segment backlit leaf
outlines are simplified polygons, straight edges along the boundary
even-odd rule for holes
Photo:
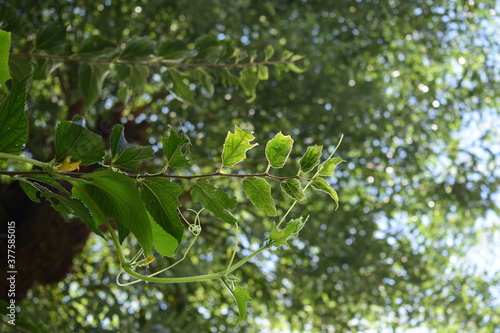
[[[339,205],[339,198],[337,192],[329,185],[325,179],[321,178],[315,178],[311,183],[312,186],[316,189],[324,192],[330,195],[334,200],[336,204],[336,209],[338,209]]]
[[[28,77],[23,80],[14,84],[11,91],[7,96],[0,104],[0,152],[19,155],[26,143],[28,136],[29,127],[27,118],[24,111],[26,98],[26,89],[27,83],[30,77]]]
[[[246,178],[242,183],[242,187],[247,196],[250,200],[259,210],[263,211],[266,215],[271,216],[276,216],[277,213],[274,200],[271,194],[271,187],[269,183],[263,178],[252,177],[250,178]]]
[[[300,168],[302,172],[308,172],[312,170],[313,168],[319,164],[319,158],[321,157],[322,153],[323,146],[321,144],[320,146],[316,145],[308,147],[306,152],[299,162],[300,164]]]
[[[323,176],[330,176],[334,171],[335,167],[339,164],[343,162],[345,162],[342,158],[338,157],[334,158],[332,158],[322,163],[322,167],[319,174]]]
[[[302,187],[299,180],[297,179],[293,179],[293,178],[285,181],[281,183],[281,187],[284,192],[289,196],[294,199],[300,202],[305,200],[306,196]]]
[[[274,168],[282,168],[285,164],[292,149],[293,143],[293,139],[289,136],[284,136],[280,131],[274,138],[267,143],[265,151],[267,159],[270,165]]]
[[[242,161],[246,158],[246,152],[250,149],[256,146],[258,144],[250,144],[251,141],[255,139],[252,132],[248,132],[243,130],[236,126],[234,133],[228,132],[223,148],[222,157],[222,166],[232,167],[236,164]]]
[[[243,321],[246,315],[247,309],[247,303],[252,301],[252,299],[248,294],[246,290],[247,289],[240,286],[236,286],[234,290],[230,290],[232,294],[236,301],[238,309],[239,317],[237,324],[238,326]]]
[[[0,84],[5,82],[11,78],[9,70],[9,59],[11,40],[11,33],[6,31],[0,30]]]
[[[305,223],[302,219],[302,216],[298,219],[294,219],[287,223],[286,227],[280,231],[275,223],[274,223],[271,231],[269,235],[269,240],[274,242],[274,246],[278,247],[283,245],[288,246],[287,241],[291,239],[296,238],[299,232],[303,227]]]
[[[134,170],[138,168],[143,162],[151,160],[154,156],[154,151],[151,146],[143,146],[133,145],[127,142],[124,136],[124,126],[120,124],[114,126],[110,136],[110,145],[112,157],[111,165],[114,166]]]
[[[153,242],[155,250],[163,256],[172,257],[174,256],[177,249],[180,243],[174,236],[167,232],[150,216],[150,220],[153,236]]]

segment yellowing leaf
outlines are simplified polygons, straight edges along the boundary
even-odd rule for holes
[[[66,172],[70,171],[79,170],[79,166],[81,162],[82,161],[79,161],[71,163],[71,160],[72,156],[67,156],[65,160],[62,163],[55,165],[55,168],[57,172]]]

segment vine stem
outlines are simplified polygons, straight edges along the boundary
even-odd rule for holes
[[[24,156],[11,154],[5,153],[0,152],[0,158],[2,158],[19,161],[22,162],[38,166],[44,168],[48,167],[49,164],[29,158]],[[41,172],[44,173],[46,172]],[[6,173],[1,173],[4,174]]]
[[[291,179],[297,179],[307,181],[311,181],[312,179],[307,178],[296,175],[297,176],[281,177],[272,175],[268,173],[246,174],[229,174],[218,172],[213,173],[194,175],[187,176],[166,174],[131,174],[125,173],[125,175],[131,178],[161,178],[184,179],[189,180],[199,178],[222,177],[242,178],[257,177],[261,177],[284,181]],[[19,175],[32,175],[45,174],[48,173],[42,170],[18,171],[14,171],[0,170],[0,175],[16,176]],[[48,166],[48,164],[34,160],[24,158],[23,161],[39,166],[44,167]],[[65,172],[64,174],[69,176],[76,177],[86,176],[86,172]],[[37,164],[27,161],[37,162]],[[2,156],[0,152],[0,159]]]

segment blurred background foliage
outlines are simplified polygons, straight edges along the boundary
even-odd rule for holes
[[[121,73],[116,63],[104,80],[102,92],[96,102],[86,106],[76,62],[19,57],[14,60],[20,69],[33,67],[36,76],[29,93],[30,140],[27,149],[37,159],[50,160],[56,122],[81,114],[88,118],[90,127],[106,137],[114,123],[123,123],[129,143],[156,145],[169,126],[179,127],[191,137],[194,172],[215,172],[224,136],[237,125],[254,131],[260,144],[236,171],[259,172],[265,171],[264,144],[279,131],[292,135],[296,142],[291,157],[299,158],[308,145],[322,144],[331,152],[342,132],[345,137],[338,153],[345,160],[331,180],[342,201],[339,209],[323,195],[308,192],[309,199],[291,215],[310,215],[309,222],[289,248],[263,254],[237,272],[253,299],[247,320],[236,331],[247,332],[286,331],[339,332],[425,327],[439,331],[494,332],[499,326],[499,268],[479,261],[494,251],[499,242],[500,137],[498,133],[499,51],[499,23],[494,1],[310,0],[295,1],[203,0],[181,1],[49,1],[17,0],[2,4],[5,13],[11,7],[19,21],[1,28],[13,32],[13,53],[44,53],[62,56],[74,54],[83,41],[97,34],[119,46],[134,37],[147,37],[156,43],[180,41],[186,50],[173,63],[182,83],[165,74],[169,66],[150,67],[133,81],[131,72]],[[20,305],[21,313],[47,332],[83,331],[160,332],[231,331],[237,315],[229,296],[217,282],[177,285],[138,284],[119,288],[114,281],[119,268],[110,247],[91,235],[81,253],[74,258],[72,272],[58,282],[34,284]],[[174,275],[205,274],[207,267],[222,267],[232,230],[207,214],[203,214],[204,235]],[[276,60],[288,52],[304,56],[297,68],[269,65],[269,79],[260,78],[253,97],[241,82],[241,68],[181,64],[235,64],[235,57],[223,59],[224,49],[257,55],[253,62],[262,61],[268,44],[274,47]],[[255,250],[273,221],[243,201],[237,214],[242,228],[241,247]],[[40,52],[32,52],[37,33],[49,24],[66,26],[66,44]],[[297,170],[291,163],[275,174],[288,176]],[[220,181],[235,193],[241,191],[237,181]],[[291,201],[283,196],[278,209],[284,214]],[[153,172],[162,167],[160,158],[144,169]],[[38,215],[37,224],[48,224],[52,221]],[[54,241],[66,236],[54,232]],[[187,195],[184,206],[193,207]]]

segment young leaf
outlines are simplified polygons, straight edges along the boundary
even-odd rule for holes
[[[265,56],[265,61],[269,60],[273,55],[274,54],[274,50],[273,46],[269,44],[268,46],[267,44],[265,51],[264,50]]]
[[[102,223],[98,218],[100,216],[99,210],[103,212],[107,218],[113,218],[119,231],[120,241],[124,240],[128,230],[135,235],[145,254],[149,255],[152,249],[153,237],[151,225],[148,215],[137,190],[135,181],[126,175],[108,170],[101,170],[85,175],[93,181],[73,180],[73,195],[83,201],[91,211],[94,217],[96,225]]]
[[[168,60],[181,60],[191,56],[191,52],[181,40],[177,40],[172,42],[168,41],[163,42],[158,48],[157,56],[158,56]]]
[[[316,189],[324,192],[330,195],[334,200],[336,204],[336,209],[338,209],[339,205],[339,199],[338,195],[334,189],[329,185],[325,179],[321,178],[315,178],[311,183],[312,186]]]
[[[289,136],[284,136],[280,131],[274,138],[267,143],[265,151],[267,160],[268,160],[270,166],[274,168],[282,168],[285,164],[292,149],[293,143],[293,139]]]
[[[250,144],[251,141],[255,139],[252,132],[243,131],[239,127],[235,126],[235,130],[234,134],[229,131],[223,146],[222,159],[222,166],[232,167],[246,158],[246,151],[256,146],[258,144]]]
[[[180,243],[176,238],[166,231],[150,216],[150,220],[153,236],[153,241],[154,247],[158,253],[160,253],[162,256],[173,257]]]
[[[81,161],[81,165],[88,165],[102,161],[104,154],[104,143],[102,137],[94,133],[83,126],[82,118],[75,117],[73,121],[63,121],[57,126],[55,138],[55,145],[56,163],[62,163],[68,156],[72,156],[71,161]]]
[[[243,70],[240,73],[240,75],[239,82],[244,91],[245,95],[249,96],[250,97],[248,101],[246,102],[250,102],[253,101],[256,97],[256,87],[259,81],[257,70],[253,66],[251,67],[247,67]]]
[[[98,99],[102,90],[102,85],[104,80],[109,72],[109,66],[104,64],[88,63],[83,62],[79,66],[79,79],[80,85],[84,98],[86,107],[92,106]]]
[[[319,174],[323,176],[330,176],[334,171],[335,167],[339,164],[343,162],[345,162],[342,158],[338,157],[334,158],[332,158],[322,163],[320,172]]]
[[[146,208],[154,219],[155,222],[166,232],[170,234],[180,243],[183,235],[184,229],[179,217],[177,209],[181,205],[178,201],[178,197],[183,191],[181,187],[177,184],[173,183],[169,180],[164,178],[148,178],[139,182],[142,186],[140,194]]]
[[[259,209],[263,211],[266,215],[271,216],[276,216],[277,213],[274,200],[271,194],[271,187],[265,179],[261,178],[252,177],[250,178],[246,178],[242,183],[242,187],[247,196],[254,205]]]
[[[190,165],[189,151],[190,141],[188,137],[183,134],[179,135],[170,127],[168,137],[162,137],[161,141],[163,145],[163,150],[165,154],[167,162],[166,163],[166,167],[176,168],[179,167],[189,167]],[[185,153],[182,152],[183,147],[185,149]]]
[[[54,52],[59,51],[63,48],[66,42],[66,27],[61,25],[55,22],[52,22],[47,25],[38,31],[35,41],[35,46],[37,49]]]
[[[305,223],[302,219],[302,216],[298,219],[294,219],[287,223],[286,227],[281,230],[278,229],[275,223],[274,223],[271,231],[269,235],[269,240],[275,242],[273,245],[277,247],[284,245],[288,246],[287,241],[296,237],[297,237],[299,231],[301,230]]]
[[[177,70],[173,68],[169,68],[168,73],[173,84],[172,91],[179,97],[184,100],[189,102],[194,103],[194,95],[193,91],[191,91],[188,85],[183,81],[183,77],[182,76]]]
[[[322,153],[323,146],[321,144],[320,146],[316,145],[308,147],[306,152],[299,162],[301,171],[306,173],[310,171],[316,166],[319,164],[319,158],[321,157]]]
[[[6,31],[0,30],[0,84],[5,82],[11,78],[9,71],[9,57],[11,41],[11,33]]]
[[[151,55],[155,53],[155,43],[148,37],[136,37],[138,36],[132,38],[127,42],[125,47],[119,56],[120,60],[135,62],[146,61],[150,59]]]
[[[281,187],[284,192],[289,196],[294,199],[300,202],[304,201],[306,198],[306,196],[298,179],[289,179],[281,183]]]
[[[110,136],[110,145],[112,157],[111,165],[114,166],[132,170],[137,169],[143,162],[151,160],[154,156],[154,152],[151,146],[141,146],[129,144],[124,137],[124,126],[120,124],[114,126]]]
[[[236,198],[225,193],[221,188],[217,188],[210,184],[206,179],[202,178],[195,182],[191,193],[193,200],[202,204],[204,208],[208,209],[210,211],[218,218],[228,223],[233,224],[238,220],[229,212],[236,206],[237,202]]]
[[[239,316],[239,319],[236,326],[240,325],[242,321],[243,321],[246,315],[247,309],[247,302],[251,302],[252,298],[247,294],[246,288],[240,287],[242,286],[237,286],[234,290],[230,290],[237,304]]]
[[[28,77],[23,80],[14,84],[11,91],[7,96],[0,104],[0,152],[19,155],[27,140],[29,127],[27,118],[24,111],[26,96],[26,85],[30,77]]]

